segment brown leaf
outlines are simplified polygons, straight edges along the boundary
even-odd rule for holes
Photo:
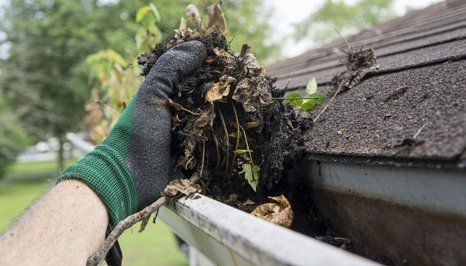
[[[220,80],[220,82],[214,83],[212,87],[206,92],[204,97],[207,102],[214,102],[220,100],[224,97],[228,96],[228,95],[230,91],[230,85],[236,81],[236,79],[232,77],[224,75]]]
[[[220,5],[216,4],[212,4],[207,7],[208,18],[209,20],[208,24],[207,29],[211,29],[216,26],[221,33],[225,35],[226,33],[227,35],[227,25],[225,17]]]
[[[188,179],[178,179],[171,181],[167,186],[162,193],[163,196],[169,198],[173,198],[182,195],[189,196],[202,191],[202,190],[199,184],[194,183]]]
[[[186,19],[183,16],[180,21],[180,23],[179,28],[175,30],[175,38],[180,42],[187,36],[191,35],[193,31],[188,27]]]
[[[241,103],[246,112],[250,113],[255,112],[263,106],[267,106],[273,103],[273,99],[271,95],[268,91],[268,82],[264,79],[250,78],[246,78],[241,80],[237,83],[236,88],[233,94],[232,99],[236,101]]]
[[[231,67],[234,68],[235,66],[236,60],[234,56],[228,52],[222,49],[215,47],[213,50],[213,51],[218,58],[218,60],[222,63],[220,64],[226,65],[227,67]],[[229,66],[227,65],[232,65],[233,66]]]
[[[241,51],[240,56],[244,65],[245,71],[245,73],[253,75],[258,71],[262,69],[253,53],[250,50],[250,45],[245,43],[242,47]]]
[[[186,12],[188,19],[190,19],[197,23],[196,24],[200,23],[201,19],[200,14],[197,8],[194,4],[189,4],[186,8]]]
[[[260,205],[254,210],[251,213],[251,215],[261,218],[273,223],[286,227],[291,227],[293,220],[293,212],[291,206],[286,198],[282,195],[275,197],[268,197],[277,203],[267,203]]]

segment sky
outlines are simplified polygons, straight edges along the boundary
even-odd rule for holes
[[[283,51],[283,57],[286,58],[301,54],[307,50],[311,49],[313,44],[309,41],[305,41],[298,43],[295,42],[292,36],[293,24],[301,21],[311,14],[313,11],[318,9],[324,2],[324,0],[266,0],[266,3],[271,5],[274,10],[274,16],[272,20],[276,22],[273,39],[278,40],[282,43]],[[426,7],[435,3],[441,2],[441,0],[394,0],[394,9],[398,16],[403,16],[406,9],[418,9]],[[343,0],[347,3],[352,3],[357,2],[354,0]]]

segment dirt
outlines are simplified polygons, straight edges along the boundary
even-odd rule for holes
[[[351,241],[336,233],[315,207],[308,188],[296,163],[303,155],[305,147],[303,139],[304,133],[313,125],[308,113],[299,113],[282,102],[284,91],[274,88],[275,80],[267,76],[263,67],[259,65],[248,45],[244,45],[239,55],[234,53],[221,33],[214,31],[204,35],[188,34],[180,34],[155,47],[150,53],[141,55],[138,59],[145,77],[160,55],[178,43],[194,40],[202,41],[206,46],[208,51],[207,60],[195,75],[187,77],[175,87],[169,104],[173,109],[173,129],[172,154],[175,160],[173,176],[195,179],[201,186],[204,194],[229,205],[250,213],[260,205],[270,201],[269,196],[284,195],[291,205],[293,219],[291,229],[344,249],[351,250]],[[255,165],[259,168],[256,191],[246,178],[243,164]]]
[[[199,179],[205,194],[242,210],[250,212],[259,204],[268,201],[267,197],[286,193],[287,181],[284,175],[284,169],[288,169],[302,154],[304,148],[302,135],[304,131],[310,127],[308,120],[301,119],[294,110],[282,103],[283,92],[274,89],[274,80],[266,75],[264,68],[259,65],[248,45],[244,45],[240,53],[236,54],[230,50],[227,42],[222,34],[215,31],[201,35],[187,33],[179,34],[154,48],[150,54],[141,55],[138,60],[142,67],[142,74],[146,76],[160,55],[178,43],[194,40],[200,41],[206,45],[208,53],[207,60],[195,75],[187,77],[174,88],[174,92],[169,103],[174,112],[173,121],[173,129],[172,153],[176,162],[173,170],[174,176]],[[251,165],[251,183],[246,179],[245,165]],[[252,188],[257,184],[256,191]]]

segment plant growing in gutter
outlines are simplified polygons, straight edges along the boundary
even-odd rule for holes
[[[313,76],[308,82],[306,88],[305,92],[306,92],[304,96],[299,93],[290,93],[286,95],[285,99],[285,103],[289,104],[293,108],[298,109],[304,111],[310,111],[319,103],[325,98],[325,94],[321,93],[317,91],[317,87],[318,87],[316,79]]]

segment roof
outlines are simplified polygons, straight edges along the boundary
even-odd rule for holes
[[[370,71],[359,85],[337,95],[329,107],[307,133],[307,149],[310,156],[331,160],[355,160],[364,162],[415,164],[428,165],[438,167],[449,166],[465,168],[466,125],[466,1],[457,0],[439,3],[424,9],[410,12],[404,16],[346,38],[353,48],[357,49],[361,47],[374,49],[379,68]],[[333,94],[332,78],[346,69],[345,65],[339,60],[347,46],[343,40],[337,40],[317,49],[311,50],[300,55],[268,66],[268,75],[278,77],[276,87],[293,91],[303,90],[310,77],[316,77],[319,85],[319,90],[327,94],[327,100],[313,110],[311,114],[316,116]]]

